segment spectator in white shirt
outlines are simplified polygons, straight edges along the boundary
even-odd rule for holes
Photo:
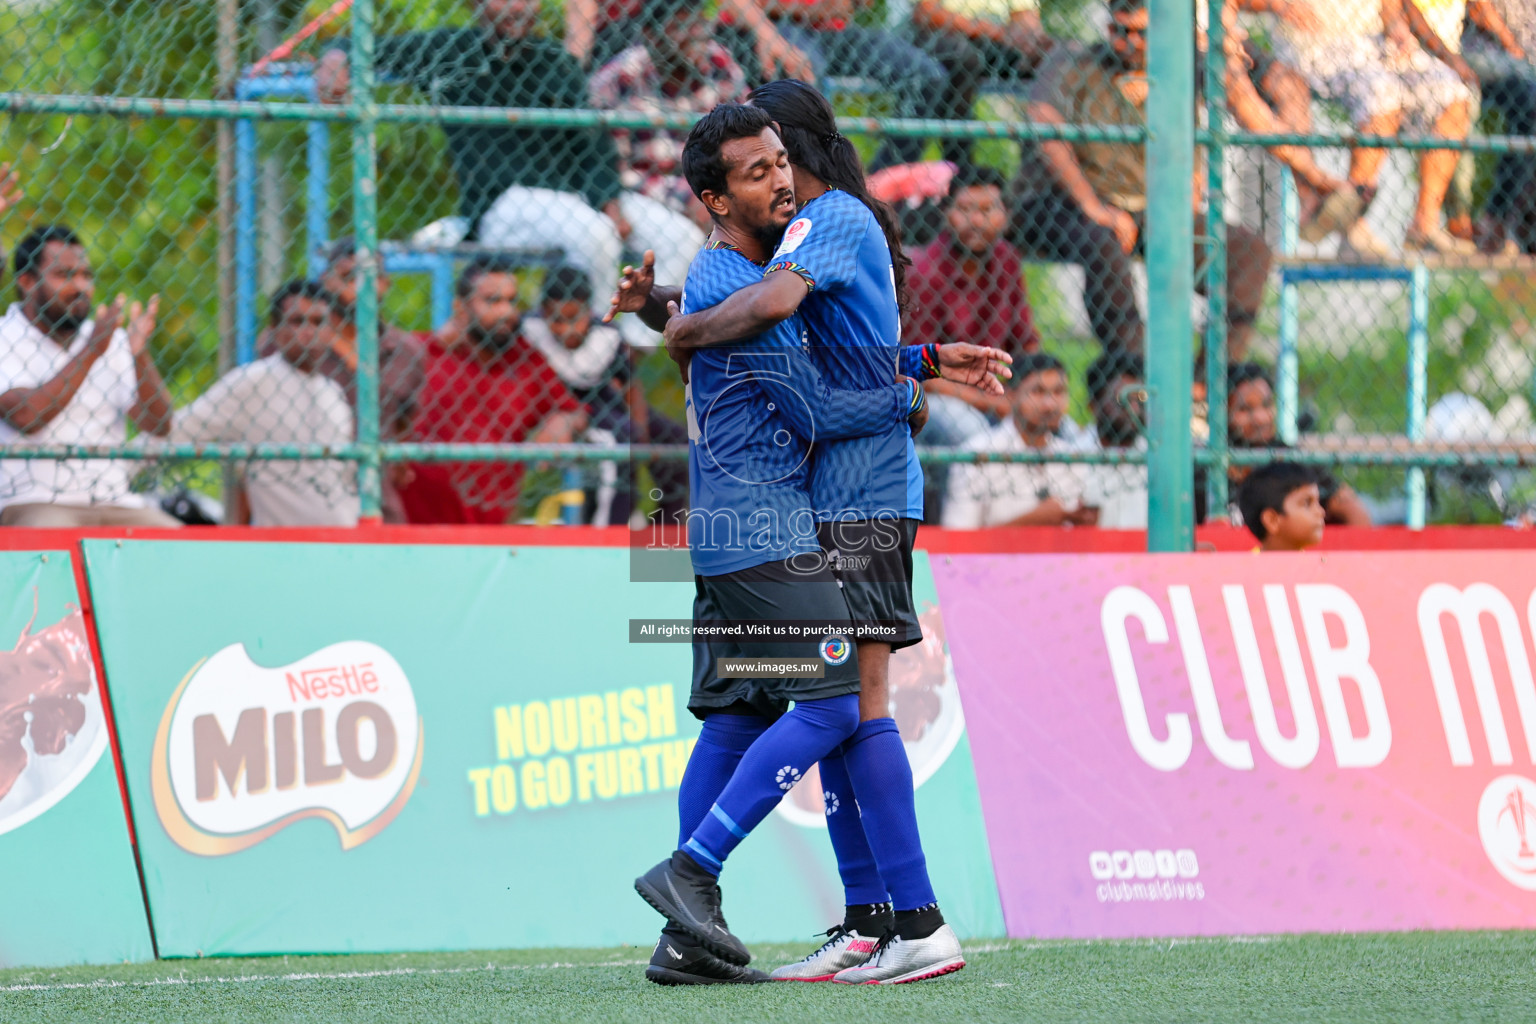
[[[947,528],[969,529],[1011,525],[1088,526],[1096,522],[1098,510],[1084,502],[1085,476],[1082,466],[1057,463],[991,463],[955,464],[950,475],[941,525]],[[1059,359],[1044,353],[1032,353],[1014,361],[1011,415],[1001,423],[963,445],[961,450],[991,453],[1018,452],[1065,453],[1091,449],[1092,439],[1066,415],[1068,397],[1065,373]]]
[[[316,282],[291,281],[273,294],[269,316],[275,354],[231,370],[191,405],[175,412],[172,439],[186,443],[246,443],[346,445],[354,438],[354,417],[343,388],[323,373],[322,362],[331,352],[344,321],[342,302]],[[345,460],[253,460],[245,471],[245,488],[253,526],[356,526],[359,510],[355,467]]]
[[[1145,451],[1145,374],[1141,355],[1112,350],[1103,354],[1088,367],[1086,379],[1096,434],[1093,442],[1099,450]],[[1084,503],[1098,509],[1097,527],[1108,529],[1146,529],[1148,522],[1148,498],[1147,469],[1145,465],[1106,465],[1088,466]]]
[[[90,261],[79,238],[67,227],[55,225],[35,229],[18,246],[13,260],[19,299],[0,320],[0,446],[125,445],[129,421],[142,433],[163,435],[169,428],[171,401],[147,348],[158,310],[158,295],[145,307],[136,302],[129,310],[127,330],[121,329],[125,298],[91,312],[95,283]],[[177,527],[180,523],[131,490],[125,461],[98,459],[9,459],[0,462],[0,525],[50,527],[115,526]]]

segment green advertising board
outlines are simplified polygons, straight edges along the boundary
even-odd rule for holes
[[[0,968],[148,960],[153,957],[149,928],[109,742],[109,731],[69,554],[62,551],[0,553],[0,877],[5,878],[0,904]]]
[[[168,955],[652,944],[661,921],[631,890],[632,879],[676,846],[676,789],[699,725],[685,709],[692,654],[687,643],[629,643],[629,619],[688,616],[693,588],[679,583],[631,583],[625,549],[85,541],[85,551],[159,951]],[[925,727],[932,753],[921,765],[920,812],[947,914],[966,935],[1000,935],[1003,925],[952,677],[935,681],[930,663],[912,672],[910,716]],[[748,941],[802,936],[838,918],[842,902],[833,859],[814,808],[793,806],[771,816],[731,862],[725,882],[730,921]],[[935,622],[933,587],[924,561],[920,589]],[[945,671],[941,644],[929,656]]]

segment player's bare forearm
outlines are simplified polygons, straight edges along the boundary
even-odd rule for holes
[[[792,271],[782,270],[769,275],[759,282],[736,292],[719,304],[697,312],[674,317],[667,322],[664,333],[669,350],[699,348],[738,340],[761,333],[794,314],[808,291],[805,281]]]
[[[643,323],[654,331],[663,332],[666,328],[669,319],[668,308],[669,303],[676,304],[681,302],[682,289],[678,287],[657,285],[653,287],[644,306],[637,314]]]

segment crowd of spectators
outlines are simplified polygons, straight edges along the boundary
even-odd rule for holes
[[[1034,122],[1134,127],[1145,123],[1148,12],[1144,0],[1104,0],[1096,38],[1053,38],[1033,0],[916,0],[907,25],[873,25],[862,0],[722,0],[715,15],[690,0],[566,0],[563,39],[542,31],[539,0],[469,0],[473,23],[380,37],[377,69],[437,105],[619,111],[655,118],[645,125],[556,127],[513,120],[444,125],[448,159],[458,184],[458,213],[417,236],[479,250],[459,271],[451,319],[428,334],[378,322],[380,436],[389,442],[684,444],[685,428],[652,406],[634,363],[658,338],[633,316],[597,322],[627,256],[654,252],[656,280],[680,283],[710,224],[680,175],[684,129],[661,119],[701,114],[771,76],[852,80],[885,95],[897,116],[971,119],[984,86],[1019,92]],[[1095,465],[1042,462],[935,465],[930,472],[931,519],[956,528],[1022,524],[1130,529],[1146,527],[1146,468],[1111,458],[1144,449],[1144,332],[1134,263],[1146,255],[1147,170],[1141,145],[1091,138],[1025,143],[1011,177],[980,163],[974,139],[886,138],[871,162],[871,191],[909,212],[920,207],[902,323],[904,343],[988,343],[1014,356],[1014,379],[1006,397],[930,380],[928,424],[918,443],[975,452],[1101,453]],[[325,273],[275,290],[253,362],[229,369],[203,394],[176,410],[150,354],[157,303],[96,305],[87,245],[66,227],[33,229],[13,253],[15,302],[0,321],[0,444],[126,445],[131,433],[178,442],[346,446],[357,437],[356,248],[344,239],[321,253]],[[1314,99],[1336,104],[1359,133],[1465,139],[1483,107],[1497,111],[1508,134],[1536,133],[1536,0],[1222,0],[1228,113],[1241,128],[1272,134],[1310,131]],[[1418,197],[1401,249],[1443,256],[1536,251],[1536,156],[1513,151],[1491,157],[1493,186],[1481,211],[1472,202],[1470,154],[1420,150]],[[170,517],[133,489],[129,463],[102,459],[0,460],[0,524],[167,525]],[[385,465],[383,503],[386,522],[500,523],[531,514],[525,480],[550,468],[503,462],[435,461]],[[1273,258],[1263,234],[1232,222],[1226,227],[1229,435],[1235,446],[1277,446],[1273,386],[1252,355]],[[355,461],[339,458],[243,462],[226,491],[225,521],[268,525],[351,524],[359,517]],[[1395,251],[1366,224],[1387,149],[1354,148],[1345,177],[1324,171],[1306,146],[1276,146],[1270,152],[1294,174],[1304,240],[1341,236],[1340,256],[1382,261]],[[1076,382],[1037,324],[1023,269],[1032,260],[1080,266],[1083,308],[1102,351]],[[687,504],[683,464],[658,460],[645,466],[605,463],[580,475],[588,522],[624,522],[648,499],[668,509]],[[1325,472],[1316,481],[1329,523],[1369,524],[1362,499]],[[329,48],[315,61],[321,100],[345,101],[350,81],[347,52]],[[1197,266],[1206,255],[1204,182],[1193,187]],[[1238,16],[1272,16],[1267,43],[1247,36]],[[1073,390],[1086,398],[1087,425],[1069,417]],[[0,209],[15,197],[9,175],[0,181]],[[380,307],[392,283],[378,275]]]

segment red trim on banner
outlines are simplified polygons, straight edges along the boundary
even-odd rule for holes
[[[72,529],[0,529],[0,550],[72,550],[83,539],[109,539],[356,544],[439,544],[443,545],[625,547],[649,534],[621,527],[461,526],[388,526],[355,528],[319,528],[190,527],[183,529],[107,528]],[[926,526],[918,534],[918,547],[937,553],[1132,553],[1146,551],[1146,532],[1044,527],[1008,527],[959,532]],[[1404,527],[1328,528],[1320,551],[1371,550],[1517,549],[1536,548],[1536,531],[1495,526],[1445,526],[1413,531]],[[1198,551],[1252,551],[1256,542],[1245,529],[1217,523],[1196,529]],[[685,544],[680,531],[668,529],[668,544]]]
[[[136,871],[145,908],[152,953],[159,960],[157,939],[154,931],[153,920],[133,818],[113,706],[94,613],[94,605],[89,587],[82,549],[76,540],[67,543],[84,625],[99,689],[111,752]],[[9,537],[0,537],[0,547],[11,547],[3,541]],[[64,533],[69,531],[48,531]]]

